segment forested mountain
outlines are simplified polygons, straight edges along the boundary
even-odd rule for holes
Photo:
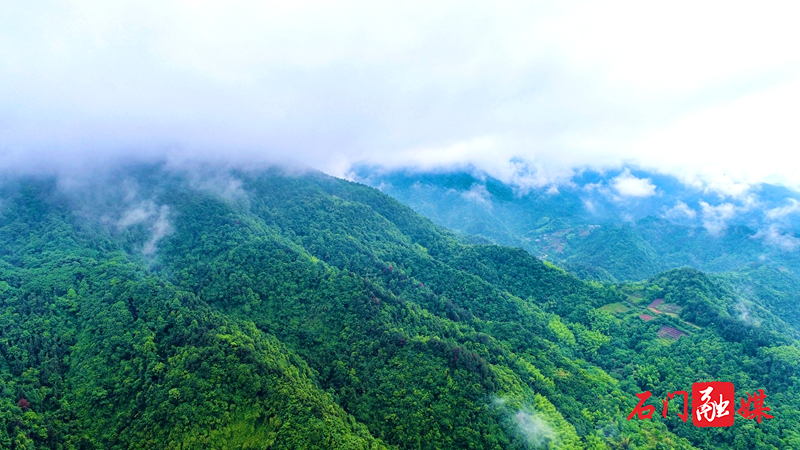
[[[740,295],[728,283],[693,269],[657,270],[645,282],[613,284],[582,280],[522,249],[495,245],[447,231],[376,189],[316,173],[276,169],[242,172],[206,168],[176,169],[158,165],[129,167],[86,178],[6,178],[0,188],[0,448],[455,448],[800,448],[800,347],[783,319],[767,308],[743,315]],[[732,428],[698,428],[676,416],[680,406],[673,400],[667,419],[627,420],[640,392],[652,391],[657,411],[668,392],[690,389],[694,381],[733,381],[738,398],[763,388],[773,417],[760,423],[738,416]],[[759,287],[777,303],[787,302],[775,282]]]
[[[353,172],[354,178],[382,190],[440,225],[477,239],[522,248],[536,256],[555,263],[583,279],[611,282],[646,280],[662,271],[683,267],[692,267],[712,274],[716,281],[728,285],[741,299],[742,308],[757,315],[759,309],[769,309],[800,333],[800,200],[798,193],[783,187],[763,184],[727,196],[701,187],[688,186],[671,177],[648,172],[625,169],[604,173],[586,171],[557,186],[524,188],[508,184],[477,171],[432,172],[390,171],[373,167],[358,167]]]

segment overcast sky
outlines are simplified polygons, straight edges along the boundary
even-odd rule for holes
[[[81,164],[114,162],[120,156],[216,159],[235,162],[295,160],[341,177],[357,162],[395,167],[436,168],[470,163],[504,179],[523,184],[545,185],[579,167],[610,168],[627,162],[736,194],[744,183],[770,181],[800,187],[800,31],[798,2],[485,2],[325,2],[84,1],[38,2],[7,0],[0,5],[0,166],[15,170],[80,170]]]

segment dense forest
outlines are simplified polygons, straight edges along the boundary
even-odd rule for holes
[[[386,448],[411,449],[648,448],[800,448],[800,343],[780,309],[792,302],[775,286],[793,286],[777,272],[767,272],[775,280],[754,288],[772,304],[743,304],[734,279],[725,279],[687,268],[656,272],[639,282],[585,281],[519,248],[505,247],[443,229],[377,189],[317,173],[276,168],[247,172],[195,167],[191,170],[149,165],[130,167],[88,177],[10,177],[0,182],[0,449],[174,448]],[[773,418],[759,423],[739,416],[730,428],[698,428],[679,419],[677,401],[670,402],[668,418],[661,418],[661,398],[702,381],[734,382],[738,398],[763,388]],[[657,412],[651,420],[626,419],[643,391],[652,391]],[[751,277],[766,269],[749,265]]]
[[[540,258],[554,263],[582,279],[613,283],[646,280],[664,271],[689,266],[702,271],[735,292],[748,314],[759,315],[762,309],[770,310],[792,328],[795,336],[800,336],[800,206],[799,195],[790,189],[766,184],[753,186],[748,193],[732,197],[683,184],[675,178],[651,172],[638,173],[654,190],[647,197],[623,196],[614,190],[614,177],[631,176],[629,171],[602,173],[584,171],[556,187],[522,188],[474,171],[413,172],[409,170],[387,171],[381,168],[360,167],[353,170],[354,177],[387,193],[437,224],[460,233],[475,243],[493,243],[522,248]]]

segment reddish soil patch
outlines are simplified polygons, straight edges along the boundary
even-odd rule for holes
[[[686,336],[686,333],[675,328],[671,327],[663,326],[657,333],[658,337],[663,338],[670,338],[676,340],[682,336]]]
[[[655,317],[647,314],[641,314],[639,317],[644,321],[646,322],[651,320]]]
[[[664,301],[663,297],[658,299],[656,299],[647,307],[651,308],[658,309],[658,305],[659,307]]]

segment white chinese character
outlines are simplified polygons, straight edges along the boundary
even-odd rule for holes
[[[708,388],[698,391],[702,394],[701,399],[704,403],[699,406],[696,410],[697,421],[701,420],[701,414],[705,417],[706,421],[711,422],[716,418],[720,418],[729,414],[727,408],[730,401],[723,401],[721,393],[719,402],[715,402],[711,400],[711,392],[713,391],[713,387],[709,386]]]

